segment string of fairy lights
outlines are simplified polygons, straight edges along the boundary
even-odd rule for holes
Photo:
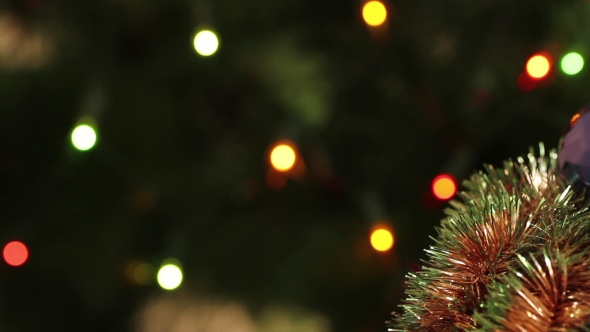
[[[280,190],[292,179],[300,178],[304,172],[305,163],[296,143],[286,138],[281,138],[271,143],[267,151],[268,168],[265,177],[265,181],[269,188]],[[174,290],[182,284],[183,278],[182,263],[175,259],[169,258],[162,261],[158,270],[148,263],[139,263],[129,266],[127,276],[139,285],[148,285],[152,281],[157,281],[161,288],[167,290]],[[551,76],[555,66],[552,54],[548,52],[539,52],[530,56],[517,80],[517,87],[524,92],[532,91],[543,80]],[[88,114],[83,114],[72,130],[70,136],[71,146],[80,153],[90,152],[99,142],[97,120]],[[360,14],[369,32],[380,32],[387,26],[392,6],[381,0],[363,0],[360,7]],[[196,30],[192,42],[195,52],[202,57],[214,56],[220,49],[220,38],[210,23],[210,18],[200,19],[208,24]],[[366,238],[376,252],[385,253],[391,251],[395,244],[395,235],[390,223],[375,219]],[[458,187],[456,179],[450,174],[438,174],[431,182],[430,193],[441,202],[449,200],[455,196]],[[24,265],[30,259],[30,253],[26,244],[19,240],[12,240],[5,245],[2,252],[5,263],[10,266],[17,267]],[[558,66],[567,77],[577,75],[583,71],[585,63],[583,54],[578,50],[571,50],[561,56]]]

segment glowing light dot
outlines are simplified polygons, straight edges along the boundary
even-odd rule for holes
[[[173,264],[167,264],[162,266],[158,272],[157,277],[158,284],[165,290],[173,290],[179,287],[182,282],[183,278],[183,274],[181,270],[177,265]]]
[[[27,260],[29,255],[28,249],[27,249],[26,245],[19,241],[12,241],[5,246],[3,250],[3,257],[5,261],[8,265],[15,266],[20,266],[24,264]]]
[[[383,252],[390,250],[393,246],[394,240],[392,233],[386,229],[380,228],[372,232],[370,239],[371,244],[374,249],[378,251]]]
[[[561,68],[564,73],[568,75],[574,75],[579,73],[583,69],[584,65],[584,60],[580,53],[572,52],[565,55],[562,59],[561,64]]]
[[[533,78],[540,79],[546,76],[549,72],[551,68],[551,63],[547,56],[541,55],[536,55],[531,57],[527,63],[526,66],[527,73]]]
[[[94,147],[95,143],[96,143],[97,137],[95,130],[91,126],[87,125],[79,125],[72,131],[71,138],[72,143],[75,148],[81,151],[85,151],[89,150]]]
[[[293,148],[286,144],[281,144],[274,147],[270,155],[270,161],[272,165],[276,170],[284,172],[290,170],[294,166],[296,159],[296,154]]]
[[[202,30],[196,34],[193,41],[194,47],[197,53],[203,56],[209,56],[215,53],[219,46],[219,41],[217,35],[213,31],[207,30]]]
[[[449,175],[440,175],[435,178],[432,183],[432,190],[435,196],[439,199],[443,200],[447,200],[453,197],[456,193],[457,187],[455,181],[453,177]]]
[[[362,13],[363,18],[369,26],[380,26],[386,21],[387,17],[387,10],[385,6],[382,2],[378,1],[369,1],[363,6]]]

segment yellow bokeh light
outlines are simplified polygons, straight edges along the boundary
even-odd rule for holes
[[[271,152],[270,156],[270,160],[271,164],[276,170],[284,172],[290,170],[294,166],[296,159],[296,154],[293,148],[286,144],[282,144],[275,146]]]
[[[196,52],[203,56],[209,56],[215,53],[219,46],[219,40],[217,36],[213,31],[209,30],[202,30],[197,33],[194,38],[193,43]]]
[[[380,26],[386,21],[387,17],[387,10],[384,4],[380,1],[368,1],[363,7],[362,14],[363,18],[368,25],[373,26]]]
[[[392,233],[388,229],[380,228],[373,231],[370,238],[370,241],[373,248],[378,251],[383,252],[390,250],[393,246],[394,242],[394,238]]]
[[[183,275],[182,271],[178,265],[172,264],[166,264],[162,266],[158,272],[157,277],[158,284],[165,290],[173,290],[179,287],[183,279]]]
[[[77,126],[72,132],[71,137],[72,144],[75,148],[81,151],[86,151],[91,149],[95,145],[97,138],[96,131],[90,126],[85,124]]]
[[[526,69],[528,74],[532,77],[538,79],[545,77],[549,72],[551,67],[551,63],[547,57],[543,55],[537,55],[530,58],[526,65]]]

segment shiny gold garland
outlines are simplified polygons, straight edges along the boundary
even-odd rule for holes
[[[488,166],[485,172],[476,173],[463,183],[466,189],[446,212],[448,217],[442,221],[435,243],[426,251],[428,257],[421,272],[408,274],[408,286],[402,314],[394,313],[394,318],[390,325],[390,331],[520,331],[527,332],[584,330],[590,318],[590,214],[583,203],[557,175],[557,153],[553,150],[546,156],[542,143],[537,157],[531,149],[527,159],[519,158],[516,162],[506,161],[502,170]]]

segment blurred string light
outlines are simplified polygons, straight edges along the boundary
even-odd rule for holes
[[[394,242],[394,238],[392,232],[383,226],[380,226],[373,230],[370,237],[370,241],[372,246],[376,251],[383,252],[389,251],[393,246]]]
[[[160,268],[157,275],[157,280],[160,287],[166,290],[174,290],[180,286],[183,280],[183,273],[178,263],[170,261],[164,263]]]
[[[11,266],[17,267],[23,265],[27,260],[29,256],[29,251],[25,244],[19,241],[12,241],[5,245],[3,252],[3,258],[6,263]]]
[[[386,21],[388,16],[387,9],[383,2],[376,0],[366,2],[363,6],[362,11],[362,15],[364,20],[366,24],[370,26],[375,27],[383,25]]]
[[[570,75],[575,75],[579,73],[583,69],[584,65],[584,58],[579,53],[575,52],[570,52],[563,57],[560,64],[562,70],[565,74]]]
[[[74,128],[71,134],[71,142],[75,148],[81,151],[87,151],[91,149],[95,146],[97,139],[97,135],[95,129],[89,124],[80,124]]]
[[[525,92],[529,92],[533,90],[537,85],[537,81],[529,76],[527,73],[523,72],[518,76],[517,81],[517,85],[519,89]]]
[[[432,191],[435,196],[436,197],[441,200],[447,200],[452,198],[456,194],[457,188],[456,182],[454,178],[450,175],[446,174],[443,174],[436,177],[432,182]]]
[[[550,71],[552,66],[551,59],[547,54],[536,54],[530,58],[527,62],[526,67],[526,71],[529,76],[535,79],[541,79],[547,76]]]
[[[271,151],[269,156],[269,160],[272,167],[276,170],[280,172],[286,172],[292,169],[295,164],[297,159],[297,155],[295,151],[294,144],[288,141],[282,141],[274,146]]]
[[[193,45],[197,53],[203,56],[210,56],[214,54],[218,50],[219,46],[219,40],[215,32],[211,30],[201,30],[195,34],[193,41]]]

